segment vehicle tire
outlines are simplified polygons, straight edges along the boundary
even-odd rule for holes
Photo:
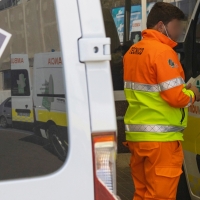
[[[6,128],[8,127],[8,124],[6,118],[3,116],[1,116],[0,121],[1,127]]]
[[[186,176],[183,168],[183,173],[181,175],[178,187],[176,200],[191,200],[191,199],[187,183],[186,178]]]
[[[65,138],[64,134],[60,133],[56,125],[50,125],[48,129],[49,139],[54,151],[59,158],[60,159],[63,161],[65,160],[67,155],[68,149],[68,143],[66,137]]]

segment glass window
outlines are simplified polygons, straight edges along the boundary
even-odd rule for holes
[[[5,90],[9,90],[11,87],[11,70],[6,70],[4,71],[3,72],[3,89]]]
[[[11,95],[14,96],[30,96],[30,92],[29,81],[28,71],[26,70],[11,70]]]
[[[11,108],[11,99],[10,99],[5,103],[5,107],[10,108]]]
[[[62,166],[67,156],[68,150],[68,136],[65,91],[65,80],[63,74],[63,66],[59,41],[59,35],[57,27],[57,21],[55,13],[54,0],[44,0],[40,1],[34,0],[29,1],[20,1],[20,4],[14,5],[16,1],[3,1],[0,5],[0,19],[3,29],[12,33],[12,37],[1,58],[0,68],[2,72],[2,82],[3,86],[0,90],[1,96],[1,102],[5,102],[4,107],[6,119],[2,125],[0,131],[1,153],[7,156],[0,156],[1,170],[0,180],[14,179],[46,175],[54,172]],[[1,6],[8,7],[3,11]],[[3,101],[10,97],[8,101]],[[4,129],[7,128],[6,135]],[[8,2],[12,4],[4,4]]]
[[[111,67],[112,77],[114,90],[123,90],[123,62],[122,64],[123,56],[123,48],[121,44],[123,40],[123,35],[124,19],[123,15],[125,3],[125,1],[119,1],[115,3],[111,2],[107,0],[103,0],[101,1],[102,5],[102,10],[103,14],[106,33],[106,36],[111,38],[111,56],[112,54]]]

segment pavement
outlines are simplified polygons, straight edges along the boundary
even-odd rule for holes
[[[129,153],[120,153],[122,154],[118,154],[117,159],[116,165],[117,169],[117,193],[121,200],[132,200],[133,198],[134,191],[134,187],[131,175],[131,172],[129,166],[130,158],[131,154]]]
[[[0,160],[1,158],[0,171],[4,173],[0,173],[0,180],[16,179],[20,178],[40,176],[49,174],[59,169],[63,164],[54,153],[48,140],[42,138],[35,135],[31,132],[14,129],[0,129]],[[133,200],[134,188],[129,167],[130,153],[118,153],[117,158],[116,167],[117,165],[117,191],[119,197],[120,195],[121,200]],[[187,195],[187,185],[184,185],[184,181],[179,185],[177,200],[191,200]],[[181,177],[181,180],[184,180],[184,173]]]

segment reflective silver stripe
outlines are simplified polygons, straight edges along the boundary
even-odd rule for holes
[[[184,107],[186,108],[192,105],[193,101],[193,99],[191,95],[190,97],[190,101],[187,106]]]
[[[154,92],[158,92],[167,90],[183,84],[185,83],[183,79],[181,78],[183,77],[177,77],[179,78],[172,79],[168,81],[163,82],[159,84],[146,84],[131,82],[124,82],[124,88],[126,89],[130,89],[139,91]]]
[[[168,81],[163,82],[159,84],[161,89],[161,91],[163,91],[176,87],[180,85],[185,84],[184,79],[183,81],[182,77],[177,78],[173,79],[172,79]]]
[[[124,88],[129,89],[140,91],[155,92],[159,92],[160,90],[160,89],[159,85],[142,84],[138,83],[130,82],[124,82]]]
[[[185,129],[184,128],[184,127],[175,126],[159,125],[145,125],[136,124],[132,125],[125,125],[125,130],[128,132],[153,132],[157,133],[174,132],[180,132]]]

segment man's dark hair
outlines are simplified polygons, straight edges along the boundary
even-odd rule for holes
[[[183,12],[177,7],[169,3],[161,2],[157,2],[153,7],[150,12],[147,19],[147,28],[150,29],[154,27],[159,21],[161,21],[166,25],[171,21],[175,19],[180,20],[184,20],[185,16]]]

